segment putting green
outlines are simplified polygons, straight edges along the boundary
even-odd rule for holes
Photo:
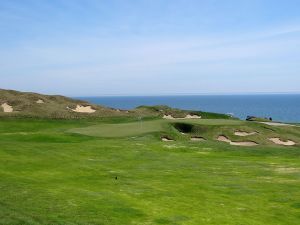
[[[101,137],[123,137],[141,135],[143,134],[156,132],[163,131],[166,124],[163,120],[155,120],[151,121],[144,121],[127,123],[113,124],[102,124],[96,125],[80,128],[71,129],[70,132],[72,133],[76,133],[90,136]]]

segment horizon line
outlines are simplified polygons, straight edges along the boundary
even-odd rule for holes
[[[237,93],[239,92],[231,93],[179,93],[159,94],[112,94],[92,95],[87,95],[81,96],[69,95],[69,97],[79,98],[92,97],[159,97],[178,96],[222,96],[220,95],[228,96],[232,96],[251,95],[300,95],[300,91],[297,91],[293,92],[243,92]]]

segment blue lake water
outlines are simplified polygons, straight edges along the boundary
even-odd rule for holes
[[[300,94],[296,94],[292,95],[288,94],[276,94],[272,95],[210,95],[188,96],[142,96],[138,97],[134,96],[114,97],[83,97],[77,98],[93,103],[115,108],[124,109],[131,109],[141,105],[166,105],[182,109],[197,110],[222,113],[231,113],[236,117],[244,119],[249,115],[264,117],[272,117],[274,120],[288,122],[295,122],[300,123]]]

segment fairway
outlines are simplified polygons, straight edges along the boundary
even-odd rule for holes
[[[163,120],[145,121],[140,128],[140,122],[113,124],[106,124],[95,121],[65,121],[19,119],[0,121],[0,186],[2,195],[0,195],[0,224],[20,224],[25,225],[48,224],[103,224],[107,225],[124,224],[186,224],[190,225],[225,224],[261,225],[265,224],[296,225],[300,223],[300,174],[299,147],[262,146],[252,147],[244,147],[232,146],[215,141],[208,141],[197,143],[183,140],[164,144],[157,136],[149,135],[166,128],[168,121]],[[103,138],[102,134],[111,137],[127,136],[128,132],[132,135],[143,135],[138,139]],[[70,129],[88,132],[94,132],[88,136],[70,133]]]

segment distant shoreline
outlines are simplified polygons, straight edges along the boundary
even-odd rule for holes
[[[104,95],[106,94],[100,95],[85,95],[79,96],[67,95],[68,97],[73,98],[82,98],[101,97],[163,97],[182,96],[256,96],[283,95],[300,95],[300,92],[290,93],[284,93],[286,92],[281,93],[277,92],[279,93],[274,92],[276,93],[213,93],[187,94],[167,94],[147,95],[138,95],[131,94],[133,95],[123,94],[110,95],[110,94]]]
[[[247,116],[270,117],[277,121],[292,123],[300,123],[300,116],[298,112],[300,112],[300,94],[260,94],[252,95],[181,95],[159,96],[122,96],[80,97],[75,98],[88,101],[92,103],[103,105],[109,107],[124,109],[129,110],[141,105],[167,105],[171,107],[189,110],[196,110],[228,114],[232,114],[241,119],[246,119]]]

